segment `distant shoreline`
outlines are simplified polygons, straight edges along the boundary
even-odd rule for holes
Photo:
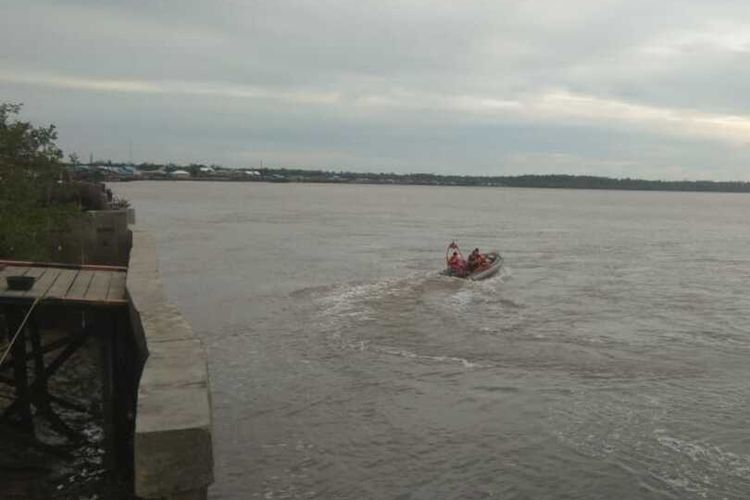
[[[234,183],[297,184],[334,184],[380,186],[412,186],[435,187],[470,187],[493,188],[542,189],[557,189],[603,191],[628,191],[651,192],[685,192],[708,193],[750,193],[750,187],[745,189],[699,189],[663,187],[659,188],[615,187],[604,186],[600,187],[589,187],[558,185],[554,186],[542,185],[513,185],[491,184],[447,184],[396,182],[392,183],[382,182],[325,181],[302,180],[276,181],[263,179],[255,181],[243,179],[217,178],[158,178],[147,177],[143,178],[119,179],[107,179],[106,182],[129,182],[144,181],[167,182],[219,182]]]
[[[199,181],[297,183],[446,186],[481,187],[512,187],[558,189],[614,190],[629,191],[750,193],[750,182],[730,181],[672,181],[568,175],[471,176],[417,173],[413,174],[341,172],[315,170],[262,168],[258,169],[233,169],[215,166],[195,165],[186,166],[145,164],[141,165],[98,164],[87,166],[70,166],[71,172],[79,178],[112,182],[139,180],[178,181]]]

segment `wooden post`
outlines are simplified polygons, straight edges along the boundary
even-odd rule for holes
[[[47,379],[45,375],[44,357],[36,314],[33,314],[29,321],[29,330],[32,348],[32,354],[34,361],[34,381],[35,399],[41,399],[48,403],[47,390]]]
[[[43,417],[48,421],[52,428],[74,442],[81,439],[81,435],[65,423],[53,409],[50,403],[51,400],[48,389],[48,375],[44,363],[44,354],[36,312],[34,312],[28,322],[29,331],[32,348],[32,355],[34,362],[34,372],[35,376],[31,388],[31,395],[33,403],[37,410],[37,415]]]
[[[115,396],[114,387],[114,344],[113,339],[114,323],[112,315],[107,311],[98,311],[94,316],[94,328],[100,344],[101,350],[102,410],[102,422],[104,434],[104,464],[109,484],[111,489],[113,485],[114,474],[116,467],[115,459],[114,420],[114,400]]]
[[[133,448],[134,421],[137,401],[136,394],[137,389],[134,368],[135,351],[128,313],[126,309],[112,310],[111,316],[113,323],[112,339],[113,349],[113,366],[114,376],[113,380],[114,400],[113,415],[115,455],[114,464],[117,469],[117,481],[121,490],[132,489],[133,483],[132,467],[126,465],[133,464],[134,459]]]
[[[19,418],[18,424],[20,429],[27,434],[34,435],[34,425],[31,410],[31,396],[29,387],[26,358],[26,331],[23,327],[11,348],[11,352],[13,360],[13,366],[15,390],[16,398],[19,404],[18,412]],[[9,342],[12,342],[15,335],[23,321],[24,313],[20,307],[7,305],[5,307],[5,314],[7,321]]]

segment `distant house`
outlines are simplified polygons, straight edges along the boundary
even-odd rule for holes
[[[170,176],[178,178],[186,178],[190,177],[190,173],[184,170],[175,170],[170,173]]]
[[[251,176],[255,177],[259,177],[261,175],[260,172],[253,170],[249,170],[251,171],[245,171],[245,174]]]
[[[131,166],[121,165],[117,165],[109,168],[109,171],[116,175],[123,177],[133,177],[137,175],[136,169]]]
[[[106,179],[113,180],[132,178],[139,176],[139,172],[133,167],[129,165],[95,165],[93,166],[77,165],[73,167],[74,172],[83,174],[84,175],[95,175],[102,176]]]
[[[206,174],[212,174],[215,172],[214,168],[213,168],[209,166],[203,166],[205,167],[200,167],[200,172]]]

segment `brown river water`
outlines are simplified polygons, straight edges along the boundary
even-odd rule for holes
[[[162,274],[171,300],[179,305],[208,349],[214,413],[216,480],[209,493],[212,499],[603,499],[750,499],[750,195],[443,187],[182,182],[132,182],[112,186],[136,207],[138,225],[151,228],[157,237]],[[501,274],[484,282],[471,282],[440,276],[445,247],[454,238],[467,248],[499,249],[507,264]]]

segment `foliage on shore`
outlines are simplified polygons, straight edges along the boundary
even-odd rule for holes
[[[51,253],[51,243],[56,235],[67,231],[73,219],[81,214],[81,210],[71,193],[72,186],[64,182],[64,170],[61,160],[64,153],[56,146],[57,132],[54,125],[38,127],[17,118],[21,108],[19,104],[0,103],[0,258],[31,260],[47,260]]]
[[[216,165],[192,164],[187,165],[144,163],[125,165],[148,179],[170,179],[173,171],[182,170],[186,171],[192,180],[263,181],[280,182],[337,183],[418,185],[519,187],[538,188],[627,190],[650,191],[682,191],[750,193],[750,182],[734,181],[687,180],[676,181],[629,178],[614,178],[598,176],[553,174],[542,175],[489,176],[467,175],[449,175],[426,173],[381,173],[323,170],[312,170],[297,168],[229,168]],[[112,167],[112,162],[93,164]],[[243,175],[248,171],[256,175],[252,176]],[[125,178],[117,178],[112,180],[133,180]]]
[[[483,186],[577,189],[641,190],[652,191],[750,192],[750,182],[729,181],[723,182],[704,180],[692,181],[688,180],[676,181],[636,179],[630,178],[614,178],[595,176],[553,174],[549,175],[485,176],[459,175],[446,175],[426,173],[415,173],[403,174],[389,173],[337,172],[316,170],[290,169],[274,169],[265,168],[257,170],[264,179],[274,177],[286,179],[290,181],[317,182],[332,182],[390,184],[432,185]]]

